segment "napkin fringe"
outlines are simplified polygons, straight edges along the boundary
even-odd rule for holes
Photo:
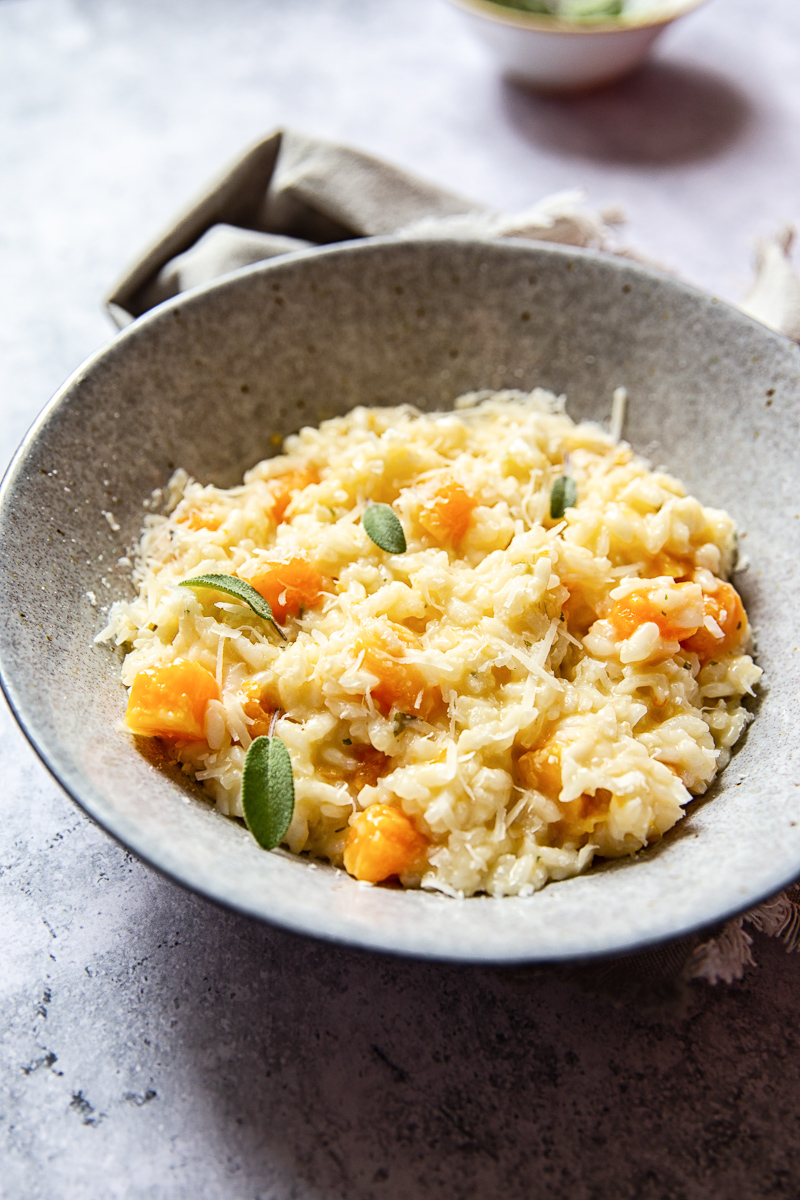
[[[743,311],[770,328],[800,342],[800,279],[792,264],[791,256],[795,233],[793,227],[787,226],[774,237],[762,240],[757,247],[756,272],[755,281],[740,305]]]

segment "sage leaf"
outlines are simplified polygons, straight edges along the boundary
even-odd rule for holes
[[[294,808],[294,786],[291,759],[285,744],[276,736],[259,736],[251,744],[246,754],[242,777],[242,802],[246,824],[258,844],[267,850],[272,850],[283,841],[292,819]]]
[[[400,554],[406,551],[407,546],[403,528],[398,518],[391,508],[385,504],[374,503],[367,506],[362,518],[362,523],[370,539],[380,548],[391,554]]]
[[[577,489],[574,479],[568,475],[563,475],[556,479],[552,486],[550,498],[550,515],[552,519],[559,520],[563,518],[567,508],[574,507],[577,501]]]
[[[224,574],[209,574],[183,581],[178,585],[183,587],[198,588],[211,588],[232,596],[245,602],[255,614],[271,623],[284,641],[286,636],[275,620],[270,605],[256,590],[253,586],[235,576]]]

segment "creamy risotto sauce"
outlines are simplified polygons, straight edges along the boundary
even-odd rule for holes
[[[171,482],[166,515],[147,516],[136,568],[137,599],[114,606],[102,638],[124,647],[123,683],[131,690],[127,721],[133,733],[159,737],[226,815],[242,817],[241,779],[246,750],[272,724],[291,754],[296,804],[284,845],[332,862],[371,884],[393,879],[454,894],[522,895],[587,868],[595,856],[626,856],[661,838],[724,766],[749,717],[741,703],[762,674],[750,656],[747,618],[729,578],[735,553],[735,526],[728,514],[691,498],[675,478],[648,465],[594,424],[573,424],[556,396],[538,391],[464,396],[453,413],[427,415],[410,408],[363,408],[287,439],[281,455],[256,465],[237,488],[202,486],[179,471]],[[287,640],[243,604],[221,593],[177,586],[202,573],[237,575],[269,601]],[[405,532],[406,552],[389,554],[367,536],[361,517],[371,501],[391,506]],[[574,483],[575,504],[551,517],[553,484],[565,476]]]

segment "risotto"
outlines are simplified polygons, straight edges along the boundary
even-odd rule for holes
[[[159,737],[186,772],[200,782],[223,814],[242,819],[242,774],[250,743],[274,732],[288,751],[295,792],[281,844],[340,866],[369,884],[391,879],[456,895],[522,895],[586,869],[594,858],[631,855],[664,835],[725,765],[750,716],[742,704],[762,674],[749,655],[749,622],[729,578],[735,555],[735,524],[725,512],[702,505],[673,477],[650,466],[598,425],[571,421],[561,399],[539,389],[527,393],[477,393],[462,398],[452,413],[423,414],[412,408],[362,408],[286,439],[282,454],[258,464],[231,490],[201,485],[179,470],[170,482],[165,515],[147,515],[135,569],[138,598],[115,604],[101,638],[126,649],[121,680],[130,690],[127,725],[134,734]],[[180,585],[208,573],[242,582],[271,605],[272,622],[226,591]],[[365,514],[373,504],[399,535],[399,543],[382,549]]]

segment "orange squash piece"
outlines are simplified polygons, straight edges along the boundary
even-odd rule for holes
[[[562,783],[560,753],[560,745],[551,739],[538,748],[524,753],[518,758],[517,769],[521,782],[525,787],[534,788],[550,798],[557,800],[561,791]]]
[[[627,639],[643,624],[652,622],[658,626],[662,637],[668,641],[678,641],[695,631],[687,629],[686,625],[676,625],[658,604],[658,588],[653,595],[645,591],[634,591],[618,600],[609,614],[609,618],[619,639]],[[676,584],[677,589],[690,585]]]
[[[263,562],[248,580],[270,605],[275,619],[282,624],[288,616],[297,617],[302,608],[315,607],[324,588],[324,580],[318,570],[303,557],[294,557],[287,560]]]
[[[409,870],[422,859],[430,841],[419,832],[409,817],[401,809],[385,804],[376,804],[359,813],[348,831],[344,851],[344,866],[348,873],[356,879],[374,883],[378,883]]]
[[[562,814],[558,823],[561,833],[566,836],[577,836],[593,832],[596,825],[606,818],[612,793],[600,788],[596,793],[583,793],[572,801],[564,802],[560,800],[562,785],[561,749],[559,743],[551,739],[538,748],[524,753],[520,757],[517,764],[518,775],[523,785],[537,790],[558,803]]]
[[[268,735],[271,724],[271,719],[276,707],[262,691],[260,687],[252,681],[248,681],[244,686],[241,696],[242,709],[246,717],[250,719],[248,731],[252,739]]]
[[[703,594],[705,617],[711,617],[720,628],[723,637],[718,637],[704,625],[681,643],[683,649],[696,654],[703,663],[736,649],[744,642],[748,631],[748,620],[740,596],[730,583],[720,581],[717,591]]]
[[[380,778],[385,774],[391,759],[381,751],[370,745],[354,747],[357,764],[352,777],[352,783],[357,793],[365,786],[376,786]]]
[[[456,480],[450,480],[435,492],[433,498],[424,505],[419,514],[419,522],[428,533],[438,541],[455,544],[463,538],[469,526],[476,502]]]
[[[205,715],[208,701],[219,698],[219,692],[215,678],[207,669],[195,662],[179,661],[166,666],[147,669],[137,674],[130,693],[126,715],[126,724],[133,733],[143,736],[178,738],[191,741],[205,740]]]
[[[389,716],[392,710],[429,719],[441,704],[441,694],[438,689],[431,687],[422,673],[413,663],[398,661],[398,656],[403,653],[403,642],[410,646],[416,644],[416,638],[404,632],[397,634],[397,646],[391,645],[388,639],[378,637],[368,641],[362,638],[356,650],[364,650],[363,664],[367,671],[378,677],[379,682],[371,688],[371,696],[375,704],[385,716]]]
[[[673,555],[663,550],[656,557],[653,563],[652,570],[652,576],[669,576],[677,580],[686,580],[690,578],[693,570],[693,564],[690,560]]]
[[[317,772],[325,779],[336,783],[347,782],[357,795],[365,785],[376,786],[380,779],[387,771],[392,758],[368,744],[352,746],[352,757],[349,757],[346,764],[334,766],[324,763],[317,767]]]
[[[295,493],[309,485],[319,481],[316,473],[305,470],[294,470],[270,480],[270,489],[272,493],[272,513],[278,525],[283,521],[286,511]]]
[[[200,530],[215,531],[219,529],[221,523],[220,519],[214,516],[210,513],[206,513],[193,509],[189,513],[182,517],[177,519],[179,523],[186,524],[191,530],[196,531]]]
[[[599,789],[594,793],[583,793],[572,801],[560,804],[563,814],[559,824],[562,835],[569,837],[579,837],[586,834],[592,834],[597,826],[608,817],[609,807],[612,797],[611,793],[605,789]]]

